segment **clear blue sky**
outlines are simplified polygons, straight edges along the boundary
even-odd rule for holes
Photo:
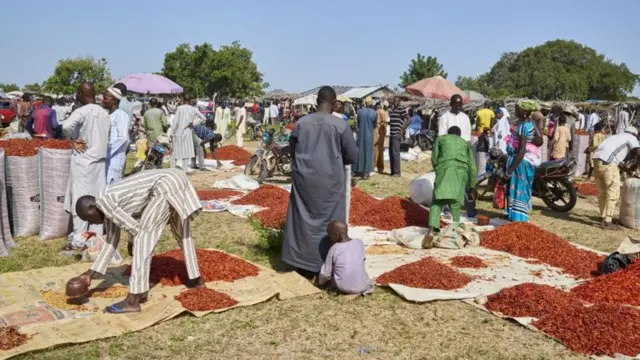
[[[457,75],[474,76],[487,71],[503,52],[517,51],[555,39],[571,39],[592,47],[616,62],[625,62],[633,72],[640,73],[640,23],[637,18],[640,11],[640,0],[554,0],[522,1],[492,0],[480,1],[374,0],[366,1],[344,0],[309,1],[305,0],[237,1],[198,0],[176,1],[161,0],[149,1],[78,1],[23,0],[3,2],[1,27],[3,31],[0,67],[0,82],[23,84],[44,81],[52,72],[58,59],[83,55],[107,58],[114,79],[133,72],[151,72],[161,70],[165,53],[184,42],[195,44],[210,42],[215,47],[237,41],[254,51],[254,59],[272,88],[300,91],[324,84],[339,85],[397,84],[400,76],[416,53],[437,56],[453,81]]]

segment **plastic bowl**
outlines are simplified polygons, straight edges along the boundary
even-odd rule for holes
[[[66,287],[66,296],[72,298],[76,298],[85,296],[89,291],[89,287],[82,279],[78,277],[74,277],[67,282]]]

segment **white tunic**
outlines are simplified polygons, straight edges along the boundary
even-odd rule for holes
[[[439,120],[439,136],[446,135],[450,127],[456,126],[460,128],[461,132],[461,138],[467,141],[471,141],[471,130],[470,119],[465,113],[461,111],[455,114],[448,111],[442,115]]]
[[[68,184],[65,199],[65,210],[71,213],[74,219],[74,233],[87,231],[87,223],[76,217],[75,204],[78,198],[85,195],[89,195],[97,197],[106,185],[106,162],[111,124],[110,116],[106,110],[95,104],[87,104],[75,110],[62,124],[63,130],[67,137],[77,133],[77,139],[83,140],[87,146],[87,150],[83,153],[73,151],[71,161]],[[102,225],[92,226],[90,231],[101,231]]]
[[[207,119],[198,110],[198,109],[190,105],[182,105],[177,108],[170,132],[170,134],[173,138],[172,159],[189,159],[195,156],[193,144],[192,128],[186,128],[198,118],[205,120]]]

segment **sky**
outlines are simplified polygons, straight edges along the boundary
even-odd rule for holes
[[[255,62],[271,87],[296,93],[322,85],[363,85],[386,84],[396,86],[402,73],[417,53],[437,57],[453,82],[457,76],[476,76],[489,70],[504,52],[517,51],[555,39],[570,39],[591,47],[616,62],[625,62],[632,72],[640,73],[640,23],[637,18],[640,8],[639,0],[554,0],[521,1],[489,0],[428,1],[424,0],[329,0],[319,1],[297,0],[246,1],[188,0],[183,2],[166,0],[134,1],[25,0],[3,2],[2,12],[14,16],[3,16],[0,26],[4,31],[0,64],[0,83],[24,84],[44,81],[53,71],[58,60],[69,57],[89,56],[106,58],[113,78],[117,79],[130,73],[161,71],[165,54],[181,43],[200,44],[208,41],[216,48],[236,40],[253,51]]]

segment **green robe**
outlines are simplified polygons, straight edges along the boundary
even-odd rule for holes
[[[151,147],[156,140],[158,136],[162,135],[168,128],[168,123],[166,115],[165,116],[164,111],[158,108],[151,108],[144,113],[143,120],[143,128],[147,134],[148,144]]]
[[[475,161],[471,147],[468,142],[456,135],[444,135],[438,137],[433,147],[432,156],[432,162],[436,175],[434,190],[434,198],[437,200],[462,200],[467,184],[474,189],[476,185],[476,179],[477,173]]]

